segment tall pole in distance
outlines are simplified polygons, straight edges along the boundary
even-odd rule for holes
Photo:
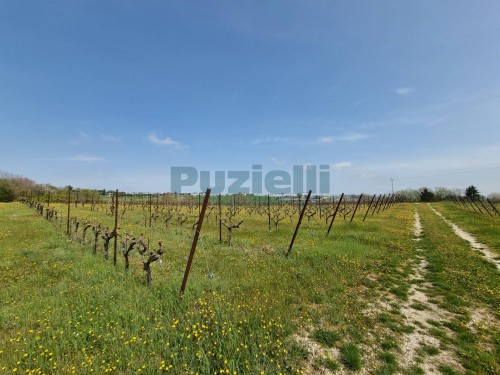
[[[180,297],[182,297],[184,293],[187,281],[192,263],[194,256],[198,240],[202,226],[203,221],[206,209],[210,196],[211,189],[209,187],[206,192],[198,222],[190,253],[183,280],[180,291]]]
[[[118,227],[118,202],[119,194],[118,189],[116,189],[115,196],[115,218],[114,237],[114,264],[116,267],[117,257],[117,247]]]
[[[67,234],[69,237],[70,233],[70,211],[71,193],[71,187],[68,187],[68,199],[67,204],[68,208],[67,213]]]
[[[287,258],[290,255],[295,239],[301,224],[302,219],[308,204],[312,191],[313,190],[309,190],[304,206],[299,217],[299,219],[293,236],[287,252],[286,255]]]

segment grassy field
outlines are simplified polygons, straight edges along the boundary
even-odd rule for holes
[[[81,245],[65,236],[65,227],[56,227],[20,203],[0,204],[0,276],[4,286],[0,292],[0,373],[86,374],[91,373],[258,374],[335,373],[355,372],[381,374],[422,374],[430,357],[440,373],[498,373],[500,346],[498,327],[500,290],[497,270],[452,233],[451,229],[425,205],[399,204],[361,223],[362,213],[352,223],[336,222],[330,236],[325,238],[326,224],[317,217],[304,221],[291,257],[284,256],[295,225],[287,217],[269,234],[266,218],[241,213],[242,226],[234,231],[233,247],[219,243],[217,221],[211,216],[204,225],[185,295],[180,300],[179,290],[193,235],[190,227],[195,221],[196,211],[189,215],[187,229],[171,223],[168,230],[158,221],[156,228],[145,228],[142,211],[129,211],[120,222],[120,230],[144,235],[152,247],[160,240],[164,246],[163,264],[153,264],[153,287],[147,287],[140,255],[132,251],[131,268],[126,270],[120,252],[117,266],[103,259],[101,246],[97,255],[92,255],[92,244]],[[411,300],[418,257],[419,249],[428,262],[421,288],[428,284],[429,305],[412,303],[414,310],[446,310],[446,319],[436,318],[432,327],[421,327],[404,314]],[[454,216],[459,214],[451,204],[434,205],[445,215],[492,247],[500,240],[499,226],[485,232],[479,220],[469,227]],[[422,344],[409,361],[404,345],[407,336],[420,329],[440,342],[434,347]],[[113,227],[113,218],[104,212],[94,212],[78,207],[71,214],[80,217],[97,217],[101,223]],[[414,210],[420,213],[423,226],[421,242],[414,241]],[[456,358],[455,362],[440,361],[440,354],[451,352]]]

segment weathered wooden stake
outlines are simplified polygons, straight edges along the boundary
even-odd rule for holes
[[[479,200],[478,198],[478,200],[481,205],[486,211],[490,216],[490,217],[493,216],[483,203],[480,198]]]
[[[208,188],[204,199],[202,209],[199,218],[196,231],[194,237],[191,249],[184,276],[180,291],[180,297],[182,297],[184,293],[191,266],[194,256],[199,236],[201,230],[204,217],[206,209],[210,196],[211,189]]]
[[[382,197],[382,199],[380,203],[379,207],[376,213],[378,214],[380,211],[380,210],[384,204],[385,200],[385,193]]]
[[[290,255],[295,239],[301,224],[302,219],[308,204],[310,197],[312,193],[312,190],[309,190],[304,206],[299,217],[299,219],[294,233],[287,252],[286,255],[287,258]]]
[[[500,214],[497,209],[489,199],[487,199],[488,202],[496,213],[496,214],[500,215]]]
[[[364,216],[363,221],[364,222],[368,213],[370,210],[370,208],[375,198],[376,194],[374,194],[371,201],[370,202],[367,210]]]
[[[67,218],[67,234],[69,237],[70,233],[70,211],[71,193],[71,189],[72,188],[68,187],[68,200],[67,205],[68,203]]]
[[[270,196],[268,193],[268,224],[269,232],[271,232],[271,218],[270,201]]]
[[[334,221],[339,208],[341,203],[344,196],[344,193],[342,193],[335,210],[326,235],[327,236],[330,232]]]
[[[114,264],[116,267],[117,257],[117,246],[118,228],[118,216],[119,202],[118,204],[119,198],[119,194],[118,189],[116,189],[115,196],[115,218],[114,237]]]
[[[360,202],[362,198],[363,194],[361,194],[358,200],[356,205],[352,216],[350,220],[350,222],[352,222],[358,208]]]
[[[222,243],[222,220],[221,199],[221,195],[219,192],[218,199],[219,217],[219,242]]]

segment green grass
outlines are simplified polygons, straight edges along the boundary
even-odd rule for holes
[[[361,367],[361,358],[360,349],[353,343],[347,343],[341,347],[341,358],[342,362],[348,369],[353,370],[359,370]]]
[[[104,261],[100,244],[97,255],[93,255],[91,244],[83,246],[72,241],[64,234],[64,226],[56,228],[23,204],[0,204],[0,276],[3,287],[0,291],[0,373],[70,373],[85,374],[111,372],[157,374],[160,370],[175,374],[212,374],[217,373],[258,374],[301,373],[313,362],[330,371],[341,369],[360,370],[363,366],[361,345],[375,345],[383,364],[376,373],[392,374],[401,370],[393,360],[405,335],[415,328],[403,323],[400,305],[408,298],[409,276],[413,267],[415,244],[413,240],[413,204],[401,204],[361,222],[363,208],[353,223],[336,222],[329,236],[325,238],[326,224],[316,216],[309,222],[305,219],[290,257],[284,257],[295,224],[287,218],[269,234],[266,215],[241,213],[244,224],[233,232],[233,247],[227,244],[227,233],[223,231],[223,243],[219,244],[217,223],[213,213],[204,224],[184,297],[179,299],[179,290],[193,236],[192,229],[176,227],[174,221],[168,230],[158,221],[156,227],[144,227],[143,210],[138,206],[119,219],[121,232],[142,233],[153,249],[161,239],[164,247],[163,263],[152,265],[153,287],[147,287],[140,257],[135,250],[131,253],[131,267],[127,271],[118,246],[118,265],[113,267],[111,242],[111,260]],[[465,366],[479,373],[497,368],[495,354],[500,352],[500,340],[495,332],[484,331],[484,340],[466,326],[468,308],[477,304],[498,310],[496,272],[439,224],[440,219],[421,205],[425,234],[420,242],[429,261],[428,280],[435,285],[435,299],[451,310],[458,311],[460,318],[436,327],[453,331],[452,342]],[[327,347],[340,347],[340,359],[316,360],[304,345],[297,341],[296,334]],[[391,291],[395,298],[389,310],[371,317],[364,313],[367,306],[379,300],[381,290]],[[88,206],[72,208],[72,214],[82,218],[95,218],[108,227],[113,227],[113,219],[101,204],[99,212],[90,212]],[[190,226],[196,221],[197,210],[185,208]],[[493,354],[480,349],[485,340],[496,349]],[[57,211],[65,213],[64,205],[56,205]],[[404,373],[420,373],[416,369],[405,369]],[[367,331],[377,338],[373,343]],[[208,271],[216,276],[208,279]]]
[[[488,204],[487,207],[494,216],[489,216],[481,206],[481,210],[485,213],[473,212],[469,211],[463,206],[448,202],[442,202],[440,203],[432,203],[432,205],[448,219],[453,222],[462,229],[470,233],[480,242],[486,245],[500,256],[500,216],[493,214]]]
[[[339,333],[326,330],[322,329],[318,329],[314,332],[313,336],[314,340],[321,344],[325,345],[329,347],[333,347],[337,341],[341,340],[341,336]]]
[[[325,233],[326,225],[318,220],[305,221],[290,258],[283,257],[294,227],[292,223],[281,222],[278,230],[269,233],[264,218],[247,216],[240,230],[235,230],[233,247],[218,242],[218,226],[213,216],[204,225],[184,298],[180,300],[178,294],[192,238],[192,231],[171,225],[169,231],[162,227],[148,228],[143,227],[142,210],[129,211],[120,222],[121,230],[144,236],[152,246],[162,239],[164,246],[163,264],[153,263],[153,288],[147,288],[139,254],[132,252],[130,270],[125,270],[119,252],[117,266],[103,259],[101,246],[96,257],[90,245],[82,246],[65,237],[64,228],[57,228],[21,204],[0,204],[0,275],[4,287],[0,291],[0,364],[4,371],[87,374],[107,371],[155,373],[168,368],[170,373],[213,373],[221,370],[243,374],[293,372],[303,370],[308,358],[308,352],[293,339],[292,334],[303,328],[321,327],[327,333],[332,325],[345,327],[342,336],[332,337],[342,342],[363,340],[363,330],[369,323],[361,312],[366,301],[376,297],[375,292],[360,295],[366,275],[392,274],[411,254],[411,211],[404,205],[391,208],[390,214],[375,215],[364,223],[355,220],[352,224],[336,223],[329,238],[311,233]],[[72,208],[72,215],[89,218],[95,217],[111,228],[113,218],[102,211],[90,213],[87,207]],[[360,367],[359,354],[346,362],[349,366]],[[207,263],[215,278],[211,281],[207,276]],[[58,212],[64,212],[64,206],[58,206]]]
[[[454,346],[457,355],[465,368],[474,373],[494,373],[500,371],[500,358],[484,348],[492,345],[495,335],[499,333],[497,324],[476,333],[471,330],[467,324],[470,319],[469,309],[476,309],[480,310],[486,307],[498,318],[500,314],[500,280],[499,273],[495,266],[486,260],[479,254],[471,249],[468,243],[456,236],[451,228],[425,205],[421,205],[419,210],[424,230],[424,234],[420,243],[428,261],[428,271],[425,276],[434,286],[433,294],[441,300],[438,305],[456,315],[456,319],[442,324],[453,332],[452,338],[445,336],[445,332],[441,330],[433,330],[429,333],[441,338],[444,343],[451,342]],[[498,237],[498,230],[487,232]],[[440,206],[440,210],[447,207],[452,211],[448,204]],[[497,240],[494,238],[484,242],[493,243]]]

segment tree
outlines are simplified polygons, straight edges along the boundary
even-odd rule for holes
[[[494,202],[500,202],[500,193],[493,192],[495,193],[492,193],[488,195],[488,199],[489,199]]]
[[[476,187],[474,185],[470,185],[472,186],[467,187],[465,191],[465,195],[469,198],[474,199],[478,199],[480,198],[480,194]]]
[[[16,195],[13,188],[8,180],[0,179],[0,202],[10,202],[16,199]]]
[[[421,192],[417,190],[413,189],[407,189],[403,190],[400,190],[396,192],[396,194],[404,197],[406,199],[405,200],[413,202],[418,201],[420,200],[420,196]]]
[[[423,188],[421,191],[420,196],[420,201],[423,202],[431,202],[435,200],[435,195],[432,191],[427,188]]]

